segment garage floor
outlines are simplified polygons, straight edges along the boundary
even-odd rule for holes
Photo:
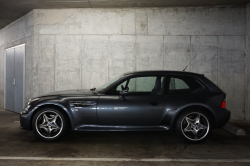
[[[250,124],[236,124],[246,130],[247,136],[235,136],[222,129],[218,129],[214,130],[212,135],[209,140],[202,144],[186,144],[176,136],[174,132],[87,132],[81,133],[69,132],[68,135],[58,142],[45,142],[36,138],[32,131],[27,131],[19,130],[19,115],[5,110],[0,110],[0,165],[62,165],[112,165],[137,165],[160,165],[177,166],[202,165],[217,166],[221,165],[234,166],[250,166]]]

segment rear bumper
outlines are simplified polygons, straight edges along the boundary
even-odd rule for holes
[[[31,120],[30,122],[31,118],[31,114],[20,114],[20,125],[19,129],[27,130],[31,130],[32,129],[31,124]]]
[[[229,120],[231,116],[231,112],[229,110],[222,108],[216,108],[215,110],[214,108],[215,123],[214,129],[215,128],[220,128],[224,126]]]

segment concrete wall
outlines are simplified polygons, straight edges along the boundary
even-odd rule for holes
[[[182,70],[197,53],[197,56],[187,69],[187,71],[202,73],[218,85],[228,94],[227,99],[227,106],[232,112],[232,120],[244,120],[247,114],[245,96],[247,95],[246,86],[250,89],[246,80],[248,79],[245,66],[246,32],[246,7],[240,7],[212,8],[202,7],[196,7],[194,8],[156,8],[124,9],[71,9],[49,10],[35,10],[32,12],[34,19],[34,28],[32,61],[29,65],[31,69],[30,75],[30,79],[26,80],[29,86],[26,90],[26,97],[29,98],[49,92],[59,90],[97,87],[116,76],[125,72],[139,70],[153,70],[157,69],[172,70]]]
[[[34,16],[35,20],[34,73],[33,77],[34,79],[33,94],[34,96],[56,90],[97,87],[115,76],[127,71],[142,70],[164,69],[169,70],[183,70],[193,56],[198,55],[187,69],[189,71],[203,73],[214,82],[220,86],[228,95],[227,99],[228,107],[232,112],[232,119],[237,120],[243,120],[246,116],[244,111],[245,81],[245,59],[246,7],[228,8],[201,8],[165,8],[127,9],[82,9],[48,10],[34,10]]]
[[[32,92],[28,89],[30,88],[32,79],[30,74],[28,74],[32,72],[31,65],[32,65],[33,51],[33,47],[34,21],[33,16],[34,16],[33,12],[30,12],[30,13],[19,19],[6,27],[5,28],[0,30],[0,107],[3,108],[4,106],[4,79],[5,63],[4,65],[5,59],[5,49],[22,44],[26,43],[26,55],[25,59],[26,63],[25,70],[25,81],[26,79],[25,90],[26,95],[25,98],[26,100],[30,97]]]

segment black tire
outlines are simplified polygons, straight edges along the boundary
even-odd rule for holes
[[[68,128],[68,123],[66,118],[64,114],[56,109],[54,108],[43,108],[36,112],[32,120],[32,128],[37,137],[43,140],[48,141],[54,141],[59,139],[64,135]]]
[[[185,141],[191,143],[197,143],[202,142],[208,139],[212,131],[212,119],[210,115],[210,114],[203,110],[199,109],[190,109],[182,112],[178,118],[175,124],[175,128],[177,135],[183,139]],[[198,120],[199,118],[199,122]]]

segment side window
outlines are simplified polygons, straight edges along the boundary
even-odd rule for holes
[[[170,82],[169,87],[170,90],[177,90],[180,89],[178,90],[185,89],[190,89],[190,88],[182,79],[176,78],[170,78]]]
[[[162,95],[163,93],[164,76],[146,76],[144,77],[134,77],[127,80],[118,85],[113,89],[111,91],[109,94],[119,94],[123,89],[127,88],[128,90],[128,95]]]
[[[155,85],[155,82],[157,78],[155,77],[138,77],[134,78],[131,78],[129,84],[128,83],[129,92],[151,92]]]
[[[169,94],[183,94],[198,93],[207,91],[207,88],[203,85],[197,80],[195,78],[184,76],[179,76],[175,77],[170,77],[169,88]]]

